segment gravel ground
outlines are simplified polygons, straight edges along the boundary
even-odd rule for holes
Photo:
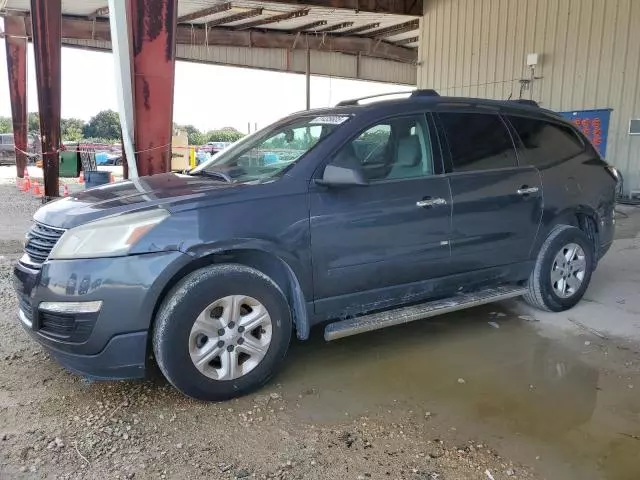
[[[193,479],[200,478],[365,479],[488,479],[487,471],[495,478],[535,478],[524,467],[505,460],[489,445],[475,438],[464,438],[429,420],[436,412],[380,410],[369,416],[346,416],[344,421],[314,422],[302,421],[295,413],[305,399],[318,396],[314,389],[283,391],[281,384],[272,384],[258,394],[226,403],[208,404],[187,399],[179,394],[157,374],[151,380],[127,382],[92,382],[65,371],[34,342],[30,340],[15,319],[16,305],[11,284],[12,264],[20,255],[21,241],[39,202],[7,185],[0,187],[0,202],[3,212],[0,230],[0,478],[160,478]]]

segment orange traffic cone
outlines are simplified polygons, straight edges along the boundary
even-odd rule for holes
[[[63,188],[63,197],[68,197],[69,195],[68,185],[67,187],[66,183]]]
[[[33,188],[33,194],[38,198],[42,196],[42,193],[40,189],[40,185],[39,185],[38,181],[34,181]]]
[[[24,179],[29,179],[29,174],[28,169],[29,168],[25,167],[23,175]]]
[[[85,183],[84,172],[85,171],[81,170],[79,176],[78,183],[83,184]]]
[[[109,183],[115,183],[115,179],[113,174],[114,173],[110,172],[109,179]]]
[[[23,186],[22,191],[25,192],[30,192],[31,187],[31,183],[29,177],[27,176],[26,175],[23,182]]]

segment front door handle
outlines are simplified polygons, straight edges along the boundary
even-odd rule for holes
[[[539,192],[539,188],[537,187],[531,187],[523,186],[516,191],[520,195],[527,195],[534,194]]]
[[[426,198],[422,200],[417,202],[416,201],[416,206],[420,208],[429,208],[434,206],[438,206],[445,205],[447,204],[446,200],[442,198]]]

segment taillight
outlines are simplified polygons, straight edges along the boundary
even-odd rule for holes
[[[621,174],[620,173],[615,167],[611,165],[607,165],[605,168],[607,171],[611,176],[617,183],[620,182],[621,178]]]

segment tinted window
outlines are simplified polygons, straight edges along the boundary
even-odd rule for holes
[[[360,167],[368,181],[380,181],[427,176],[433,174],[433,164],[431,140],[424,116],[416,115],[386,120],[368,128],[345,146],[336,155],[332,163],[340,165]]]
[[[509,120],[517,132],[523,144],[527,163],[539,167],[543,167],[574,156],[584,151],[584,146],[581,140],[571,128],[540,120],[514,116],[508,116]]]
[[[440,113],[439,116],[446,134],[452,159],[454,171],[470,171],[487,170],[517,166],[516,153],[509,132],[500,117],[494,114],[470,113]]]

